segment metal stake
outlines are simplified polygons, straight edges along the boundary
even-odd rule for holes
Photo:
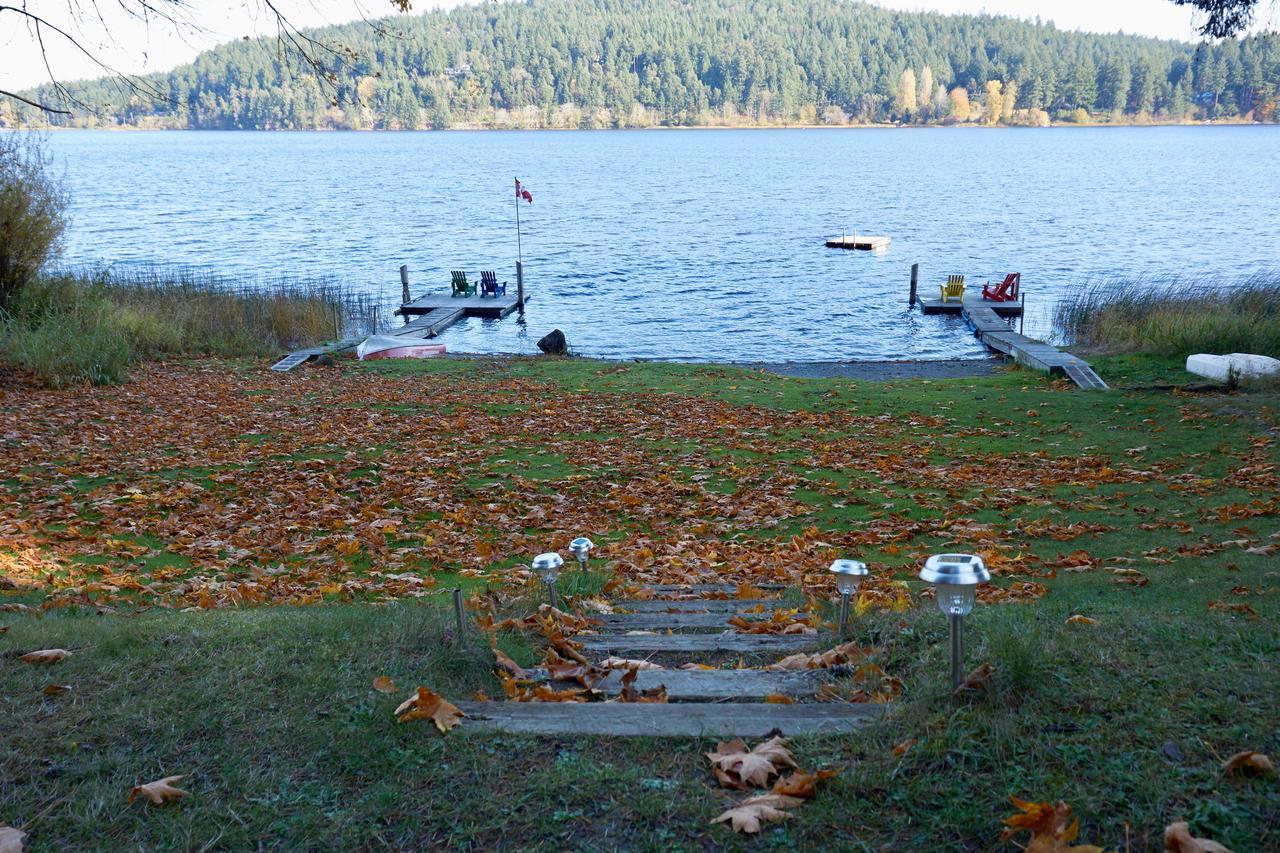
[[[457,634],[459,638],[463,637],[465,631],[464,608],[462,593],[460,588],[453,589],[453,596]]]
[[[951,676],[953,692],[959,688],[964,681],[963,668],[963,616],[954,613],[949,616],[950,626],[950,642]]]
[[[558,608],[556,585],[554,581],[547,581],[546,583],[548,590],[549,600],[552,607]]]
[[[840,636],[842,641],[846,638],[849,609],[849,605],[850,595],[844,592],[841,596],[840,617]]]

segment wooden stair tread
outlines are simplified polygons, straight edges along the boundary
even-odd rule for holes
[[[463,731],[494,730],[512,733],[561,736],[600,735],[617,736],[692,737],[700,736],[762,738],[777,730],[786,736],[854,731],[876,717],[883,710],[881,705],[865,703],[760,704],[748,703],[571,703],[468,702],[456,703],[469,717],[463,721]]]
[[[633,687],[642,691],[665,686],[669,700],[694,701],[719,701],[737,699],[748,702],[762,702],[769,694],[779,694],[794,698],[802,698],[814,695],[823,683],[830,681],[832,676],[828,670],[801,670],[795,671],[744,669],[688,670],[667,669],[663,670],[639,670]],[[611,696],[619,694],[624,671],[616,670],[596,685],[595,689]],[[552,682],[557,689],[579,686],[576,682]],[[536,670],[531,674],[545,678],[545,670]]]

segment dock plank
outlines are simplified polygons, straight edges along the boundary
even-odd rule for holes
[[[469,316],[475,316],[495,318],[505,317],[517,308],[517,298],[514,282],[511,282],[506,295],[495,297],[454,297],[446,293],[428,293],[400,306],[395,313],[405,316],[426,314],[440,309],[463,310]],[[525,302],[529,302],[529,297],[526,293]]]
[[[692,654],[709,653],[749,654],[790,653],[822,644],[825,639],[820,635],[758,635],[734,633],[685,633],[679,634],[593,635],[579,635],[574,639],[581,643],[584,650],[596,653],[626,657],[662,653]]]
[[[821,686],[833,678],[829,670],[777,671],[745,669],[726,670],[642,670],[637,672],[634,687],[642,691],[664,686],[670,701],[720,701],[734,699],[759,702],[773,693],[794,698],[812,697]],[[613,671],[594,688],[610,696],[616,696],[621,690],[621,680],[625,672]],[[578,685],[558,681],[553,683],[559,690]],[[537,678],[546,678],[545,670],[536,670],[531,673]]]
[[[420,315],[416,315],[415,319],[396,329],[390,331],[386,334],[393,336],[410,336],[428,338],[434,338],[446,329],[460,321],[467,314],[463,308],[440,308]]]
[[[461,731],[495,730],[511,733],[557,736],[601,735],[608,736],[694,737],[700,736],[761,738],[776,730],[787,736],[820,733],[853,732],[881,714],[883,706],[865,703],[767,704],[743,703],[676,703],[672,704],[468,702],[456,703],[466,716]]]

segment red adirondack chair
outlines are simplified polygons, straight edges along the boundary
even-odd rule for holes
[[[1000,302],[1017,301],[1020,282],[1020,273],[1009,273],[1004,280],[994,287],[988,281],[984,286],[982,292],[983,299]]]

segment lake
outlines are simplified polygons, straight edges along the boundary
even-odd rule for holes
[[[514,176],[525,182],[535,201],[521,206],[523,256],[529,300],[526,322],[465,320],[440,338],[452,351],[531,352],[539,336],[559,326],[577,353],[602,357],[764,361],[975,357],[985,353],[958,321],[907,311],[910,265],[918,261],[925,295],[950,273],[964,273],[971,286],[1020,270],[1028,297],[1027,332],[1044,335],[1054,301],[1088,281],[1106,277],[1209,276],[1228,281],[1275,267],[1280,216],[1280,126],[1129,128],[333,133],[63,131],[52,134],[50,143],[71,191],[71,224],[63,261],[72,266],[181,266],[233,277],[333,279],[398,304],[400,264],[408,264],[414,293],[448,289],[450,269],[494,269],[514,287],[516,248]],[[891,248],[876,254],[825,249],[825,238],[855,231],[892,237]]]

